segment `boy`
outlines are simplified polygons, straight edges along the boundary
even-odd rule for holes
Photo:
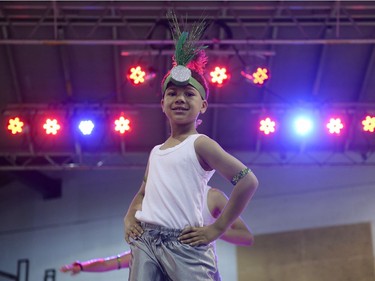
[[[222,149],[218,143],[204,135],[198,134],[196,127],[197,118],[207,110],[208,87],[202,72],[207,61],[203,48],[195,46],[194,41],[200,38],[199,34],[204,28],[195,25],[191,33],[181,31],[175,23],[176,52],[174,57],[175,65],[163,79],[161,106],[170,123],[171,135],[163,144],[155,146],[150,154],[143,183],[133,200],[124,219],[125,227],[125,239],[130,244],[132,257],[130,265],[129,280],[218,280],[216,257],[211,243],[220,237],[239,216],[253,195],[258,185],[257,179],[245,165]],[[208,181],[216,170],[234,185],[233,191],[223,211],[214,223],[204,226],[202,216],[203,194]]]

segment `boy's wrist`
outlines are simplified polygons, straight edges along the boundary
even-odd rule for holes
[[[221,233],[224,233],[226,231],[227,227],[225,224],[226,223],[221,222],[218,218],[213,224],[216,229]]]

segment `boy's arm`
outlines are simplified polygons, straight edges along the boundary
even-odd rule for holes
[[[60,271],[65,273],[70,271],[72,275],[77,274],[81,272],[102,272],[115,270],[123,268],[128,268],[131,256],[129,251],[115,256],[104,258],[94,259],[86,261],[81,262],[77,261],[71,264],[60,267]]]
[[[243,211],[254,194],[258,186],[258,180],[252,172],[247,173],[237,181],[226,205],[218,219],[212,224],[201,229],[191,228],[186,231],[182,231],[182,235],[190,231],[191,238],[188,243],[193,246],[210,243],[218,238],[230,227]],[[226,152],[214,141],[207,137],[199,137],[195,143],[195,149],[201,166],[206,170],[210,170],[215,169],[223,176],[230,181],[234,180],[239,176],[241,171],[245,171],[246,166],[237,159]]]
[[[138,237],[142,235],[143,231],[141,227],[140,223],[135,217],[136,212],[142,208],[142,204],[145,193],[146,179],[147,179],[148,171],[148,165],[147,163],[146,172],[140,188],[139,190],[133,199],[124,218],[125,234],[125,239],[129,244],[130,242],[129,238],[137,239]]]
[[[224,233],[220,238],[225,241],[237,245],[246,246],[250,246],[254,243],[254,238],[248,227],[244,221],[239,217],[235,221]],[[208,204],[210,208],[210,212],[211,212],[214,218],[217,218],[225,207],[228,201],[227,196],[221,191],[214,188],[210,188],[208,195]]]
[[[129,244],[130,242],[129,238],[137,239],[143,232],[142,227],[141,229],[140,222],[135,218],[135,214],[140,207],[141,209],[143,199],[145,194],[145,185],[144,181],[141,185],[140,189],[135,196],[132,201],[124,218],[125,234],[125,239]]]

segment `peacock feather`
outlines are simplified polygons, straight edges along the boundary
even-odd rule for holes
[[[176,14],[172,11],[168,11],[167,16],[172,32],[173,39],[175,42],[175,51],[174,58],[175,64],[180,65],[186,66],[190,62],[194,60],[198,53],[203,50],[207,48],[207,46],[203,46],[199,41],[203,35],[206,28],[206,24],[204,18],[198,22],[194,22],[192,26],[190,31],[185,31],[181,32]]]

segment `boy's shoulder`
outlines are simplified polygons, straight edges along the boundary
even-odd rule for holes
[[[213,139],[208,136],[204,134],[199,134],[199,137],[198,135],[196,143],[201,144],[210,144],[215,143],[217,142],[213,140]]]
[[[205,135],[200,135],[197,139],[194,144],[196,152],[199,154],[203,155],[207,153],[214,153],[219,149],[221,148],[219,144],[216,141],[209,137]]]

